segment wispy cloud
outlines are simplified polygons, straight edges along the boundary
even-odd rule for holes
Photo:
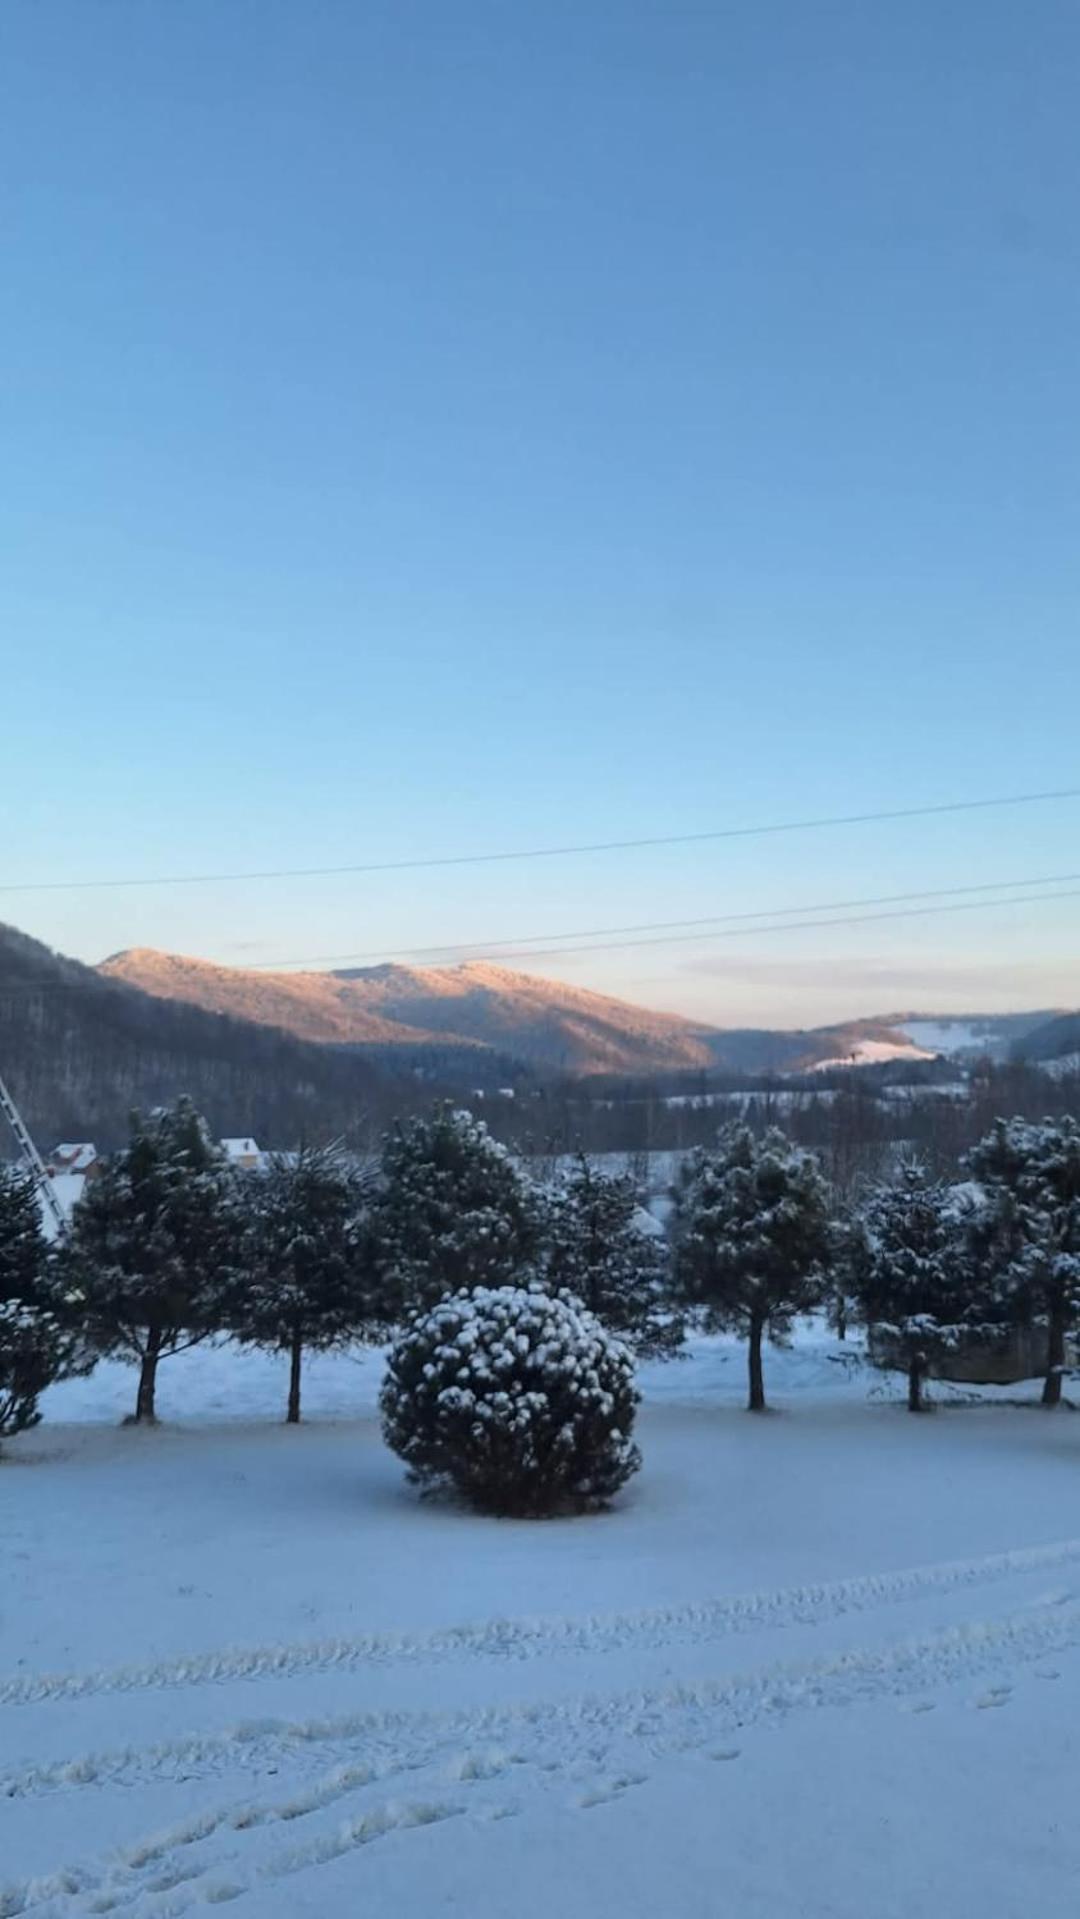
[[[698,955],[684,961],[678,970],[684,976],[728,981],[789,986],[809,986],[856,991],[893,989],[916,985],[921,993],[938,988],[951,991],[959,985],[972,995],[994,991],[1011,992],[1038,986],[1054,968],[1029,962],[984,963],[968,960],[926,962],[916,959],[901,961],[894,956],[871,956],[850,959],[786,958],[743,955]]]
[[[884,954],[842,958],[787,957],[741,952],[737,955],[693,955],[664,974],[624,976],[608,990],[721,1026],[760,1025],[783,1027],[820,1025],[848,1019],[912,1011],[947,1014],[1020,1011],[1080,1004],[1080,969],[1058,960],[1013,962],[964,958],[923,960]]]

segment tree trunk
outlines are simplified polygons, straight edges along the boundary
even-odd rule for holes
[[[1056,1407],[1061,1403],[1063,1374],[1065,1363],[1065,1310],[1063,1300],[1055,1299],[1051,1306],[1048,1333],[1047,1369],[1041,1403],[1046,1407]]]
[[[290,1375],[287,1417],[287,1423],[294,1424],[300,1422],[301,1367],[302,1353],[302,1333],[300,1329],[294,1329],[290,1349]]]
[[[925,1410],[925,1403],[922,1396],[922,1387],[926,1364],[926,1355],[921,1351],[911,1355],[908,1370],[908,1411],[917,1413]]]
[[[755,1316],[751,1319],[749,1337],[749,1390],[748,1411],[757,1412],[766,1410],[762,1362],[762,1341],[765,1321]]]
[[[157,1366],[162,1344],[162,1335],[159,1328],[151,1327],[148,1332],[146,1347],[141,1362],[135,1417],[135,1423],[156,1423],[155,1399]]]

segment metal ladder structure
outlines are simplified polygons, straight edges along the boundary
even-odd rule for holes
[[[67,1219],[43,1161],[1,1076],[0,1079],[0,1110],[8,1120],[27,1168],[39,1187],[46,1207],[55,1225],[59,1237],[65,1237],[67,1230]]]

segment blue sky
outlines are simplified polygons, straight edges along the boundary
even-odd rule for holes
[[[5,266],[0,304],[4,452],[0,621],[5,732],[0,884],[355,862],[686,831],[1080,784],[1080,17],[1067,1],[806,5],[800,0],[331,1],[8,1],[0,28],[0,152]],[[1080,870],[1080,801],[1041,807],[660,851],[355,878],[109,892],[0,892],[0,916],[82,958],[145,943],[235,962],[426,947]],[[560,957],[546,971],[706,1018],[795,1024],[900,1006],[1013,1006],[1080,1002],[1078,899],[952,917]]]

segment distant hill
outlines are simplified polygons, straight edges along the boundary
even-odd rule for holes
[[[37,1138],[94,1138],[104,1148],[122,1136],[128,1111],[190,1093],[219,1133],[250,1133],[271,1145],[338,1135],[355,1139],[439,1095],[467,1098],[477,1089],[526,1088],[564,1077],[649,1080],[692,1074],[799,1074],[814,1070],[927,1062],[943,1054],[960,1059],[989,1051],[1003,1059],[1016,1044],[1033,1057],[1065,1057],[1080,1046],[1079,1017],[1040,1014],[961,1018],[906,1014],[803,1031],[715,1028],[573,986],[478,961],[437,968],[391,965],[333,973],[278,974],[216,965],[147,949],[122,951],[95,969],[62,957],[13,929],[0,927],[0,1066]]]
[[[219,1133],[248,1133],[277,1144],[308,1136],[350,1135],[402,1107],[402,1093],[374,1060],[333,1047],[304,1045],[279,1029],[244,1023],[182,1003],[169,1004],[56,953],[11,928],[0,926],[0,1068],[33,1134],[43,1145],[60,1138],[94,1138],[103,1147],[121,1139],[131,1107],[150,1107],[189,1092]],[[10,1140],[0,1136],[0,1155],[10,1152]]]
[[[1027,1035],[1054,1017],[1049,1008],[1037,1011],[994,1015],[942,1015],[908,1014],[896,1016],[887,1022],[917,1045],[931,1052],[960,1060],[980,1058],[1005,1059],[1024,1043]]]
[[[327,972],[280,974],[230,967],[147,948],[134,948],[112,955],[96,969],[101,977],[124,982],[160,999],[201,1006],[206,1010],[266,1026],[278,1027],[306,1041],[357,1046],[408,1045],[428,1044],[432,1035],[385,1008],[395,1002],[392,992],[365,991],[350,975]],[[409,976],[408,968],[380,968],[378,974]]]
[[[1073,1012],[1046,1019],[1027,1031],[1017,1043],[1015,1050],[1018,1057],[1034,1061],[1045,1062],[1059,1060],[1071,1055],[1080,1054],[1080,1012]]]
[[[652,1012],[597,993],[475,961],[444,969],[390,965],[332,973],[275,974],[223,967],[144,949],[113,955],[99,970],[105,977],[139,987],[144,992],[283,1029],[306,1040],[399,1051],[435,1046],[497,1051],[546,1072],[609,1073],[707,1066],[715,1062],[714,1035],[675,1015]]]
[[[477,960],[450,967],[387,965],[331,972],[275,973],[222,966],[147,949],[134,949],[114,955],[99,969],[104,976],[139,987],[145,993],[290,1032],[297,1039],[366,1049],[385,1063],[399,1065],[434,1048],[452,1072],[455,1053],[462,1075],[479,1070],[492,1052],[542,1074],[609,1075],[715,1069],[752,1074],[801,1072],[816,1069],[994,1053],[1003,1058],[1016,1035],[1048,1017],[1044,1014],[931,1018],[915,1015],[858,1020],[812,1030],[720,1029],[581,988]]]

